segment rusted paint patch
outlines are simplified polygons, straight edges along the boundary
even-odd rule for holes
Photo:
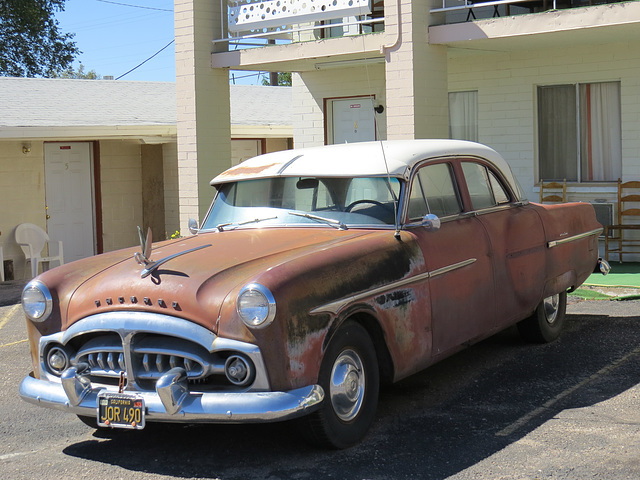
[[[215,178],[222,178],[253,175],[261,173],[267,170],[281,164],[279,163],[273,163],[269,164],[254,166],[244,166],[241,164],[222,173]]]
[[[375,298],[376,303],[385,309],[398,307],[406,305],[415,300],[415,295],[413,289],[403,289],[405,290],[400,290],[381,295]]]

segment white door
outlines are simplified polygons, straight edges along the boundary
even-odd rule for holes
[[[333,100],[332,105],[333,144],[352,143],[376,140],[375,127],[375,115],[372,98],[354,98],[348,99]]]
[[[45,143],[45,185],[47,209],[47,231],[51,240],[62,240],[63,244],[65,263],[91,256],[95,254],[95,241],[93,215],[94,210],[91,163],[92,159],[90,143]]]

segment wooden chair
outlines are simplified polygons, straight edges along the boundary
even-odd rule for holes
[[[566,203],[567,199],[567,193],[566,178],[561,182],[557,182],[553,181],[549,182],[544,182],[541,178],[540,183],[540,203]]]
[[[630,181],[623,183],[618,179],[618,194],[617,223],[613,225],[607,225],[604,230],[605,244],[605,259],[609,260],[609,254],[619,254],[619,262],[623,263],[623,254],[640,254],[640,181]],[[612,241],[615,247],[610,244]]]

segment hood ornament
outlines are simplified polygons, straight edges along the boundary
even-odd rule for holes
[[[163,258],[157,261],[151,261],[152,235],[151,228],[148,228],[146,238],[143,235],[142,230],[139,226],[137,227],[141,248],[141,252],[135,252],[134,257],[138,264],[146,266],[141,273],[141,278],[145,278],[154,272],[158,267],[172,259],[183,255],[192,252],[212,246],[209,244],[203,245],[180,252]]]
[[[139,265],[148,265],[151,263],[153,263],[150,258],[151,253],[152,239],[152,232],[150,226],[148,229],[146,239],[143,235],[142,230],[139,225],[137,228],[142,252],[136,252],[134,257]]]

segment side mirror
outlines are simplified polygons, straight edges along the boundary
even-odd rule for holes
[[[188,228],[191,234],[195,235],[197,233],[199,229],[197,220],[193,218],[190,218],[188,222]]]
[[[423,218],[421,225],[429,232],[435,232],[439,230],[441,225],[441,221],[437,215],[433,214],[426,214]]]

